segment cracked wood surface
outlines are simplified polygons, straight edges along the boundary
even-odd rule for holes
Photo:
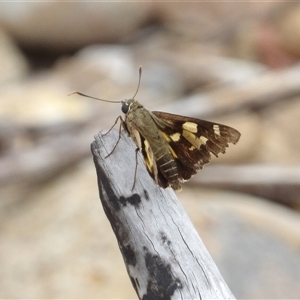
[[[165,189],[159,188],[148,174],[141,156],[138,156],[138,166],[135,187],[131,190],[134,178],[135,162],[135,146],[127,134],[123,132],[120,140],[115,150],[110,156],[106,157],[114,147],[119,134],[114,130],[105,136],[101,132],[95,136],[95,140],[91,146],[97,173],[100,198],[105,212],[110,222],[117,239],[128,273],[139,299],[235,299],[221,275],[190,220],[172,189]]]

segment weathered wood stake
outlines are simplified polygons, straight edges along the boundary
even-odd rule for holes
[[[114,146],[117,140],[118,134],[115,130],[106,135],[100,132],[91,146],[97,172],[100,197],[104,210],[110,222],[117,239],[131,281],[140,299],[166,300],[171,299],[235,299],[221,275],[172,189],[165,189],[159,188],[148,174],[141,156],[138,157],[138,166],[135,186],[132,192],[131,190],[134,178],[135,162],[135,146],[126,133],[122,132],[122,137],[114,152],[110,156],[106,157]]]

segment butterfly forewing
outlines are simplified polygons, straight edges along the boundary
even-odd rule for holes
[[[226,147],[228,147],[228,143],[236,144],[240,137],[240,133],[236,130],[228,126],[217,123],[167,113],[154,111],[152,113],[158,127],[162,132],[162,136],[170,146],[175,154],[174,159],[176,161],[178,169],[178,177],[179,181],[184,181],[189,179],[206,164],[210,161],[212,152],[216,157],[220,153],[225,153]]]

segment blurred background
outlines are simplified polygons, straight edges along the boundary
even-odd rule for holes
[[[300,4],[283,2],[231,2],[206,3],[176,2],[154,2],[32,2],[0,2],[0,276],[0,298],[123,298],[137,299],[129,279],[113,233],[100,204],[90,145],[98,131],[110,127],[121,112],[119,104],[110,104],[68,94],[76,90],[104,99],[119,100],[132,97],[137,87],[139,65],[143,65],[142,83],[136,99],[151,110],[158,110],[196,117],[226,124],[239,130],[242,134],[241,140],[189,181],[178,195],[231,290],[237,298],[300,298],[300,141],[298,129],[300,117]]]

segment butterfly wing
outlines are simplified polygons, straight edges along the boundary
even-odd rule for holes
[[[173,155],[178,167],[178,176],[180,181],[184,181],[189,179],[206,164],[211,160],[211,153],[217,157],[219,153],[225,153],[226,149],[230,143],[237,144],[241,134],[234,128],[221,124],[188,117],[161,112],[153,111],[152,115],[160,131],[161,135],[168,143],[176,156]]]

